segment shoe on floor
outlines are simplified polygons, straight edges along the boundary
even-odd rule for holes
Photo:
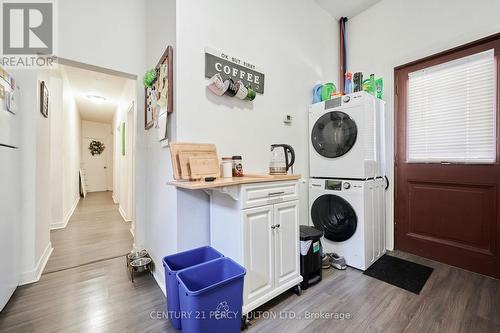
[[[335,253],[330,253],[329,256],[331,261],[331,265],[335,268],[339,270],[345,270],[347,266],[346,263],[345,258]]]
[[[322,269],[329,269],[331,266],[331,259],[329,255],[327,254],[323,254],[322,259]]]

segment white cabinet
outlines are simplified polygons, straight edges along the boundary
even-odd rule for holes
[[[233,259],[245,267],[247,272],[245,276],[243,314],[249,312],[287,290],[300,284],[302,277],[300,276],[299,227],[298,186],[296,181],[282,181],[263,184],[240,185],[237,189],[231,189],[232,197],[225,191],[212,190],[211,195],[211,245],[225,255]]]
[[[299,253],[299,222],[298,201],[293,201],[274,205],[274,221],[275,225],[274,232],[275,272],[275,287],[285,285],[295,278],[300,274],[299,260],[299,256],[294,254]]]
[[[273,255],[274,240],[272,231],[273,225],[273,206],[269,205],[261,207],[248,209],[242,211],[243,237],[243,243],[244,265],[247,271],[245,283],[244,299],[250,302],[256,300],[270,292],[273,288],[274,284],[274,275],[275,259]]]

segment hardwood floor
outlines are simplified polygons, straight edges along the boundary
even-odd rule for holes
[[[130,280],[126,266],[125,259],[121,257],[43,275],[39,282],[18,288],[9,302],[0,315],[0,332],[41,332],[46,333],[61,332],[164,332],[172,330],[167,320],[150,319],[150,312],[163,311],[165,302],[165,297],[153,278],[149,274],[137,275],[133,285]]]
[[[329,271],[328,276],[319,284],[306,290],[300,298],[290,292],[258,309],[262,311],[270,310],[277,314],[292,312],[298,317],[305,316],[306,312],[321,313],[342,313],[350,315],[350,319],[338,320],[319,319],[313,320],[282,319],[268,320],[260,318],[255,319],[249,332],[420,332],[500,332],[500,280],[491,278],[405,253],[396,251],[390,254],[435,268],[421,293],[417,295],[370,277],[363,275],[361,271],[349,268],[345,271]]]
[[[44,274],[78,266],[96,261],[117,257],[127,253],[132,249],[133,240],[130,230],[130,224],[124,221],[118,211],[118,206],[112,201],[112,192],[93,192],[88,194],[85,199],[81,199],[66,228],[51,231],[51,240],[54,250],[44,270]]]
[[[397,256],[430,266],[435,269],[419,296],[364,275],[360,271],[349,268],[345,271],[329,270],[321,283],[306,290],[300,297],[288,292],[263,306],[258,311],[271,311],[278,317],[274,319],[257,318],[253,320],[248,332],[461,332],[500,332],[500,281],[405,253],[395,252]],[[134,285],[130,282],[123,257],[109,260],[44,275],[38,283],[20,287],[0,315],[0,332],[175,332],[166,319],[161,319],[165,304],[165,298],[151,275],[139,275]],[[339,320],[331,319],[297,319],[307,312],[319,314],[345,313],[350,315],[350,319]],[[295,319],[280,319],[280,316],[295,314]]]

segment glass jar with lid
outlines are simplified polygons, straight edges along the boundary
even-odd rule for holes
[[[222,162],[221,166],[222,172],[222,177],[225,178],[230,178],[234,175],[232,175],[233,163],[232,157],[222,157]]]

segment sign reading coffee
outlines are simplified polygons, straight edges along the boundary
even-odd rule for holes
[[[264,74],[254,65],[238,58],[229,55],[222,52],[206,48],[205,51],[205,78],[212,78],[218,74],[225,79],[231,79],[235,82],[241,82],[245,87],[249,87],[258,93],[263,94],[264,92]]]

